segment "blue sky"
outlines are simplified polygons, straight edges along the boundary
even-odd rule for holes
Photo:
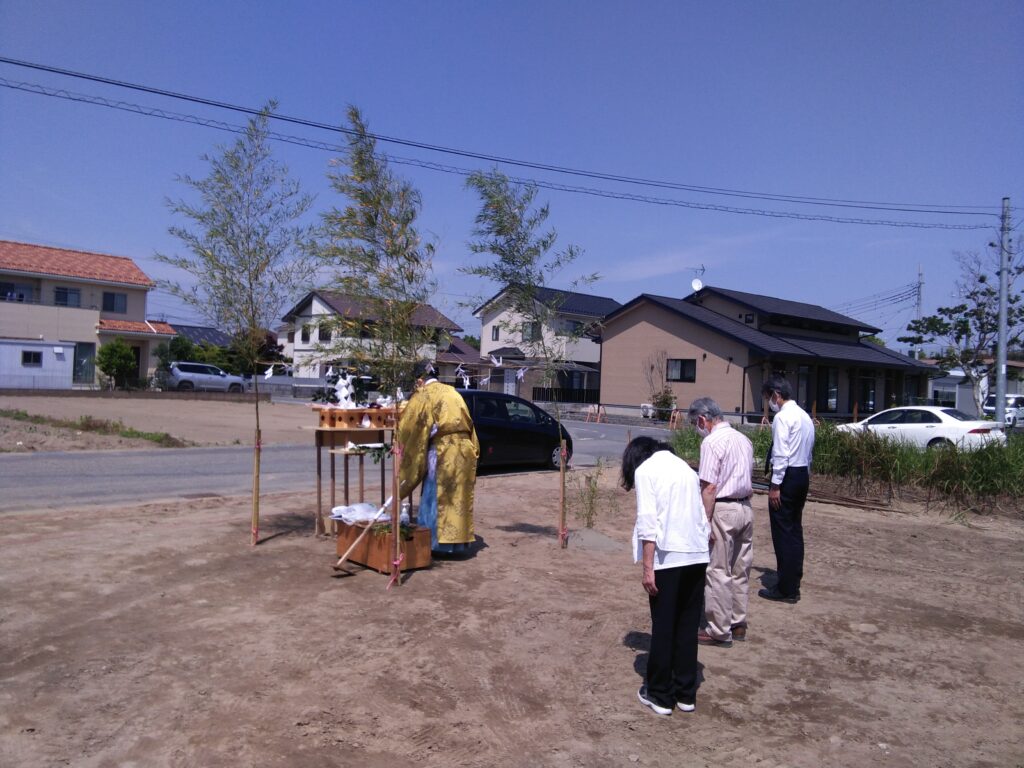
[[[282,113],[338,125],[349,102],[360,107],[375,132],[548,164],[718,188],[860,201],[975,206],[997,215],[1002,196],[1024,202],[1024,159],[1020,140],[1024,103],[1024,4],[1017,2],[745,2],[733,3],[489,2],[184,2],[166,3],[0,0],[0,55],[249,106],[277,98]],[[998,218],[829,209],[567,178],[537,171],[538,179],[656,195],[694,202],[856,217],[987,225],[990,229],[971,231],[863,226],[703,211],[543,190],[562,244],[575,243],[585,251],[579,263],[552,281],[563,286],[580,273],[598,271],[604,277],[589,290],[625,301],[644,291],[682,297],[702,264],[704,283],[834,307],[915,281],[923,265],[925,311],[948,302],[957,270],[954,252],[983,248],[994,236]],[[0,238],[130,255],[154,278],[175,277],[151,255],[177,251],[165,199],[186,192],[173,178],[206,171],[198,156],[233,138],[215,130],[0,88]],[[466,246],[477,204],[460,176],[401,166],[423,195],[422,229],[437,240],[438,307],[475,333],[477,326],[461,304],[492,289],[456,272],[471,257]],[[0,77],[239,123],[236,115],[0,64]],[[326,184],[329,153],[281,144],[276,151],[322,208],[343,204]],[[913,310],[908,304],[857,314],[895,338]],[[153,295],[150,314],[185,321],[189,314],[167,296]],[[486,164],[402,148],[387,148],[395,154],[475,168]],[[332,135],[304,129],[302,136],[333,142]]]

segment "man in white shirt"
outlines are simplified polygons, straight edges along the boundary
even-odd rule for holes
[[[648,593],[651,616],[651,639],[645,683],[638,692],[639,701],[658,715],[670,715],[675,707],[684,712],[694,711],[697,691],[697,640],[708,552],[709,528],[703,510],[696,473],[673,453],[669,445],[645,435],[632,440],[624,451],[622,462],[622,488],[636,491],[637,515],[633,536],[635,560],[643,563],[642,587]]]
[[[706,630],[698,633],[698,644],[729,647],[733,640],[745,640],[754,523],[751,503],[753,463],[753,446],[749,439],[731,426],[724,418],[721,408],[713,399],[705,397],[695,400],[688,408],[688,418],[701,437],[699,476],[703,506],[711,528],[710,562],[706,573],[705,596]]]
[[[783,376],[773,375],[763,384],[762,393],[770,408],[775,414],[772,424],[771,484],[769,494],[769,511],[773,544],[776,553],[778,582],[775,586],[759,590],[759,596],[770,600],[794,603],[800,599],[800,586],[803,574],[804,546],[802,514],[809,486],[809,473],[815,436],[813,423],[807,413],[791,400],[792,391],[788,381]]]

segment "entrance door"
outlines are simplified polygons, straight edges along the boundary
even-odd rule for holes
[[[505,368],[504,371],[504,393],[510,395],[516,395],[516,372],[513,370]]]
[[[142,382],[143,375],[142,372],[142,351],[140,346],[133,346],[131,347],[135,363],[134,383],[138,384]]]
[[[92,385],[95,381],[95,363],[96,343],[89,343],[77,342],[75,345],[73,370],[73,383],[80,384],[87,384]]]

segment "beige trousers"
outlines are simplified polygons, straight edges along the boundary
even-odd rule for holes
[[[749,574],[752,562],[753,516],[750,500],[743,502],[716,502],[711,524],[714,535],[714,541],[710,548],[710,561],[706,573],[705,596],[705,614],[708,635],[719,640],[730,640],[733,626],[746,625],[749,588]]]

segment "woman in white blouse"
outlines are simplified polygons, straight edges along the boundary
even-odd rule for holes
[[[642,585],[649,597],[652,624],[646,681],[638,692],[639,701],[659,715],[670,715],[676,706],[683,712],[695,710],[697,683],[697,636],[701,612],[706,567],[709,560],[709,528],[701,499],[697,474],[683,461],[676,456],[669,445],[650,437],[643,436],[631,440],[622,457],[622,488],[636,491],[637,519],[633,534],[635,561],[643,563]]]

